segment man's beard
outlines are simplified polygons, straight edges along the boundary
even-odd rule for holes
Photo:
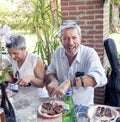
[[[65,52],[68,56],[75,56],[78,52],[78,47],[74,53],[69,53],[66,49]]]

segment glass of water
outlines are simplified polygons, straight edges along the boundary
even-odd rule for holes
[[[37,111],[34,107],[30,112],[29,110],[27,122],[37,122]]]

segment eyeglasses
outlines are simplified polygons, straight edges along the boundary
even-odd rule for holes
[[[19,73],[20,72],[16,71],[15,76],[16,79],[19,79]]]
[[[79,26],[77,22],[70,20],[66,20],[68,21],[64,21],[61,25],[60,27],[60,31],[61,31],[68,28],[77,28],[75,27]]]
[[[14,83],[15,81],[16,83],[19,78],[19,73],[20,72],[16,71],[14,79]]]
[[[17,82],[19,78],[19,71],[16,71],[15,75],[14,82]],[[31,86],[31,84],[29,82],[27,86]]]
[[[75,21],[71,20],[65,20],[67,21],[63,21],[61,25],[61,26],[70,25],[77,25],[79,24]]]

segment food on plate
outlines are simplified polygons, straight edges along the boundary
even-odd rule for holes
[[[105,112],[105,107],[101,107],[101,110],[100,115],[103,116],[104,116]]]
[[[93,105],[95,106],[91,106],[88,110],[87,113],[88,119],[89,117],[90,122],[116,122],[116,120],[119,116],[119,112],[113,107],[112,107],[105,105]]]
[[[47,109],[45,110],[50,110],[52,108],[52,104],[51,104],[48,102],[42,104],[42,108]]]
[[[105,111],[105,116],[112,117],[112,112],[110,108],[106,108]]]
[[[95,116],[98,116],[99,118],[101,111],[101,107],[98,106],[96,110]]]
[[[43,113],[47,113],[48,115],[52,115],[59,114],[63,112],[63,106],[61,104],[57,103],[52,104],[49,102],[44,103],[42,104],[42,108],[41,112]]]
[[[53,109],[55,112],[55,113],[59,114],[63,112],[63,106],[58,104],[59,103],[55,103]]]
[[[108,107],[98,106],[96,110],[95,116],[100,117],[104,116],[108,117],[112,117],[112,112],[110,108]]]

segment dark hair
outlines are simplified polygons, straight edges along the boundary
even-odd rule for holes
[[[11,48],[24,49],[22,48],[26,47],[25,38],[23,36],[15,34],[12,35],[8,37],[7,37],[6,42],[6,46],[7,48]]]

